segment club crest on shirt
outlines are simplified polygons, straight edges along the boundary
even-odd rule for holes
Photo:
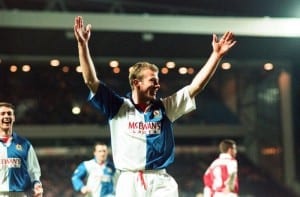
[[[154,118],[159,118],[161,116],[160,111],[161,110],[154,110],[153,113]]]
[[[18,151],[22,151],[23,150],[22,145],[18,144],[16,144],[16,148]]]

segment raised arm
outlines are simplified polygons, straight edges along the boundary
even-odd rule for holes
[[[92,92],[94,93],[96,92],[100,82],[97,76],[93,61],[92,60],[90,53],[88,44],[91,34],[91,25],[89,24],[86,26],[84,26],[83,19],[81,16],[77,16],[76,18],[75,16],[74,27],[74,31],[75,37],[77,40],[78,44],[79,60],[82,71],[83,78],[85,83]]]
[[[189,92],[191,97],[194,97],[202,91],[209,81],[214,74],[222,57],[234,46],[236,42],[234,39],[233,33],[231,32],[226,32],[221,38],[219,41],[217,37],[214,33],[213,35],[212,44],[213,50],[210,56],[205,64],[196,75],[192,81],[189,87]]]

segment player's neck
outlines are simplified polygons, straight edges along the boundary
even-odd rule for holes
[[[102,165],[106,162],[104,161],[99,161],[97,163],[100,165]]]
[[[7,143],[11,137],[11,135],[5,135],[7,134],[3,135],[0,135],[0,141],[4,143]]]
[[[10,137],[12,134],[12,133],[11,129],[4,129],[6,130],[1,129],[0,132],[0,137],[8,137],[6,136]]]
[[[148,104],[142,103],[138,104],[135,105],[138,110],[145,112],[148,106]]]
[[[140,105],[145,106],[147,107],[151,102],[148,100],[142,98],[144,97],[139,96],[137,93],[133,92],[132,95],[132,100],[135,105]]]

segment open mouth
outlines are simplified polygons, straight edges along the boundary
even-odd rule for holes
[[[2,125],[5,127],[10,127],[11,125],[11,123],[3,123]]]
[[[158,91],[155,89],[151,91],[151,95],[155,95],[154,96],[156,95]]]
[[[2,124],[7,124],[7,125],[11,124],[12,120],[11,118],[6,118],[2,120]]]

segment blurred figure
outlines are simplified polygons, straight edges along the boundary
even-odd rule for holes
[[[94,146],[94,158],[90,160],[81,162],[77,167],[74,172],[71,179],[73,186],[74,190],[79,192],[83,194],[87,197],[113,197],[115,192],[114,187],[115,169],[113,163],[108,161],[107,156],[108,158],[108,148],[106,144],[101,142],[96,142]]]
[[[39,163],[35,152],[33,147],[30,142],[26,139],[18,135],[13,129],[13,125],[15,121],[15,117],[14,110],[15,108],[13,104],[4,102],[0,102],[0,196],[3,197],[28,197],[26,196],[42,197],[43,193],[42,185],[40,180],[41,172]]]
[[[203,176],[204,188],[203,197],[238,197],[238,191],[239,187],[238,182],[238,164],[236,159],[237,149],[235,141],[229,139],[225,139],[220,142],[219,147],[220,152],[219,157],[214,160],[210,165]]]

